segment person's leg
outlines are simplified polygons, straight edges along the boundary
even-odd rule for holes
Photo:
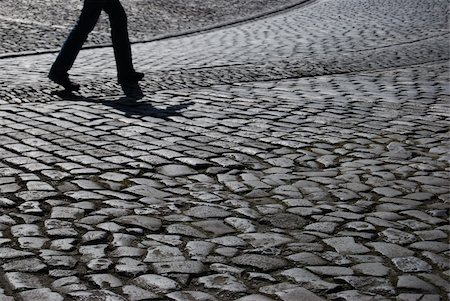
[[[135,71],[132,62],[132,55],[127,26],[127,16],[119,0],[110,0],[105,4],[104,11],[108,14],[111,27],[111,35],[116,62],[118,79],[124,93],[127,96],[134,99],[139,99],[143,97],[143,93],[137,81],[143,80],[144,74]]]
[[[137,73],[134,69],[132,61],[132,55],[127,26],[127,17],[124,9],[119,0],[109,0],[105,5],[104,9],[109,17],[111,28],[111,35],[117,68],[118,80],[120,83],[129,82],[137,82],[143,78],[143,73]]]
[[[95,26],[101,13],[103,7],[108,0],[84,0],[84,4],[79,18],[75,26],[69,35],[55,61],[52,66],[49,74],[49,78],[58,83],[65,82],[69,81],[67,72],[71,69],[76,58],[88,36]]]

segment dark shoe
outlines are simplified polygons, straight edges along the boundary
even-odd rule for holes
[[[118,82],[121,84],[123,83],[130,82],[135,82],[142,81],[145,75],[144,74],[144,73],[134,71],[134,72],[129,75],[127,75],[119,76]]]
[[[49,79],[55,83],[62,86],[65,90],[70,91],[77,91],[80,89],[80,85],[74,82],[72,82],[67,74],[62,76],[50,73],[48,76]]]
[[[131,82],[121,82],[120,84],[123,91],[126,96],[132,99],[139,99],[143,98],[144,95],[137,81],[132,81],[134,82],[129,81]]]

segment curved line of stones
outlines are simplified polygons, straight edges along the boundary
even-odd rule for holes
[[[213,25],[191,30],[174,33],[159,35],[152,38],[135,41],[131,41],[131,44],[142,44],[169,39],[189,36],[196,35],[208,32],[239,25],[253,22],[262,19],[287,12],[293,10],[309,5],[312,5],[319,0],[299,0],[297,3],[272,10],[245,18],[236,19],[228,22],[224,22]],[[0,59],[14,58],[19,57],[55,53],[59,52],[59,49],[48,49],[48,50],[16,52],[12,53],[0,54]],[[95,49],[112,47],[112,43],[101,44],[88,45],[82,48],[84,49]],[[100,31],[99,34],[103,34]]]

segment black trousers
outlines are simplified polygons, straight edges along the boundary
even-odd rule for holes
[[[69,35],[50,70],[50,74],[54,74],[62,76],[66,76],[73,65],[77,56],[81,49],[89,34],[94,28],[98,20],[102,10],[108,14],[111,27],[111,35],[116,63],[118,77],[119,81],[124,81],[135,73],[132,62],[132,57],[127,26],[127,16],[119,0],[84,0],[84,4],[80,16],[75,26]]]

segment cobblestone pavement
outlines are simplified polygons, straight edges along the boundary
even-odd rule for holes
[[[309,300],[382,301],[448,300],[450,268],[449,233],[449,96],[448,3],[444,1],[319,0],[275,16],[205,33],[133,46],[138,69],[146,72],[145,98],[131,105],[122,100],[115,78],[112,51],[108,48],[83,51],[72,73],[84,86],[79,94],[61,99],[44,77],[55,55],[49,54],[0,60],[0,234],[0,300],[79,300],[288,301]]]
[[[207,1],[193,0],[121,0],[128,14],[130,37],[132,41],[140,41],[177,33],[201,29],[206,27],[247,18],[278,10],[298,4],[302,0],[211,0]],[[49,0],[41,1],[19,0],[3,0],[0,9],[0,38],[2,42],[0,46],[0,54],[13,53],[20,51],[41,51],[59,48],[76,21],[82,5],[82,0]],[[109,31],[109,22],[106,14],[102,14],[99,23],[89,37],[86,45],[94,45],[110,43]]]

